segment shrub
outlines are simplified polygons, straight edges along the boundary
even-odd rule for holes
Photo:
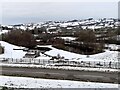
[[[0,48],[0,54],[4,53],[4,49],[1,45]]]

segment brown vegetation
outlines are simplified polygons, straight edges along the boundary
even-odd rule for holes
[[[32,34],[28,32],[24,31],[17,30],[13,30],[8,33],[3,35],[3,40],[10,43],[20,46],[29,47],[27,48],[32,48],[36,46],[36,42]]]
[[[4,53],[4,49],[1,45],[0,48],[0,54]]]

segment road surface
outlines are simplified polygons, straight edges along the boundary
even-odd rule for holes
[[[50,69],[41,68],[23,67],[14,67],[2,66],[2,70],[0,72],[2,72],[2,75],[8,75],[19,76],[34,77],[44,78],[59,79],[75,80],[82,81],[89,81],[102,82],[117,83],[118,83],[118,73],[116,72],[103,72],[87,71],[67,70]]]

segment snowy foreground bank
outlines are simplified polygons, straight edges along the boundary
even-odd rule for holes
[[[40,79],[36,78],[20,77],[4,76],[0,76],[0,86],[10,87],[19,88],[118,88],[118,84],[101,83],[86,82],[78,81],[61,80],[43,79],[39,78]]]

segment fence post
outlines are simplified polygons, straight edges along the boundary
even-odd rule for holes
[[[48,61],[48,65],[50,63],[49,59]]]
[[[30,58],[30,62],[31,64],[31,60]]]
[[[39,60],[39,65],[40,63],[40,58]]]
[[[35,65],[35,59],[33,59],[34,63]]]
[[[54,65],[54,61],[53,59],[53,63]]]
[[[109,68],[111,68],[111,66],[112,62],[110,60],[109,64]]]
[[[43,66],[44,64],[44,58],[43,60]]]
[[[13,57],[12,59],[12,64],[13,62]],[[9,60],[9,59],[8,58],[8,60]]]
[[[8,60],[8,63],[10,63],[10,61],[7,57],[6,60]],[[13,62],[12,59],[11,62]]]
[[[118,65],[119,64],[115,63],[115,69],[118,69]]]
[[[101,63],[99,62],[99,69],[101,66],[100,67]]]
[[[90,60],[89,62],[89,68],[90,66]]]
[[[104,62],[104,69],[105,67],[105,60]]]
[[[95,60],[94,62],[94,68],[95,66]]]

